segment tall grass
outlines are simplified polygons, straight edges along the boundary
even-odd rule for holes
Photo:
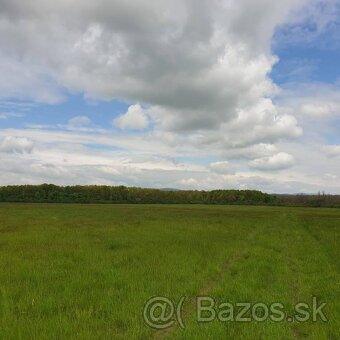
[[[160,295],[176,300],[183,296],[192,299],[203,292],[223,301],[283,302],[289,310],[299,301],[310,301],[313,295],[328,303],[326,311],[329,322],[305,323],[274,322],[228,323],[215,322],[199,325],[192,310],[186,313],[186,330],[176,328],[166,335],[170,338],[189,339],[293,339],[297,338],[328,339],[340,339],[339,270],[339,242],[340,210],[327,209],[227,206],[89,205],[7,204],[0,206],[0,339],[145,339],[157,336],[157,332],[144,324],[142,314],[144,304],[150,297]]]

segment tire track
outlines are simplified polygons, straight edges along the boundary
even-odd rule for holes
[[[248,248],[244,248],[246,249],[237,255],[229,259],[222,265],[220,270],[217,273],[215,277],[208,281],[206,285],[200,289],[194,297],[190,299],[189,303],[186,304],[186,307],[184,307],[181,315],[184,322],[190,318],[190,317],[195,311],[197,297],[202,296],[206,296],[210,294],[218,285],[223,278],[228,272],[231,266],[248,253]],[[164,339],[169,337],[175,333],[179,328],[178,322],[176,322],[168,328],[160,330],[155,331],[151,339]],[[245,240],[245,243],[250,243],[261,230],[254,229],[248,236]]]

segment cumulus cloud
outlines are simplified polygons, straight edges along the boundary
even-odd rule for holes
[[[117,99],[129,102],[146,104],[156,129],[185,135],[200,130],[206,131],[210,140],[209,132],[236,120],[248,121],[249,126],[254,119],[265,126],[270,119],[271,132],[261,126],[252,138],[258,143],[296,136],[297,122],[285,115],[280,120],[280,115],[270,98],[278,91],[268,75],[277,59],[270,51],[271,38],[276,26],[284,22],[292,9],[301,4],[299,0],[275,1],[262,0],[256,1],[203,0],[198,3],[192,0],[158,1],[117,1],[101,0],[97,1],[47,2],[36,0],[24,4],[20,1],[2,0],[0,19],[0,45],[7,48],[1,50],[0,55],[9,64],[6,68],[8,76],[1,86],[12,86],[3,93],[20,98],[31,98],[38,101],[55,102],[62,98],[63,89],[84,92],[87,97],[106,100]],[[146,124],[145,116],[140,115],[136,122],[137,128],[144,128]],[[121,121],[121,126],[128,129],[131,124],[128,113]],[[266,100],[266,119],[257,108]],[[249,17],[250,12],[257,17],[256,22]],[[244,131],[240,128],[237,133],[245,136]],[[7,81],[11,75],[13,81]]]
[[[141,130],[147,128],[149,124],[148,116],[147,115],[143,108],[138,104],[134,105],[131,105],[126,113],[113,120],[113,124],[123,130],[128,129]]]
[[[31,153],[33,149],[34,145],[33,141],[27,138],[23,137],[23,138],[11,136],[7,136],[2,140],[0,140],[0,152],[9,153]]]
[[[288,168],[294,165],[295,161],[293,156],[289,154],[284,152],[281,152],[269,157],[258,158],[253,160],[248,163],[250,167],[256,169],[269,171],[276,170],[280,170]]]
[[[275,144],[257,143],[259,144],[250,145],[250,146],[228,149],[226,149],[223,154],[227,157],[234,159],[253,159],[263,157],[267,157],[273,155],[278,152],[278,148]]]
[[[218,187],[257,188],[272,191],[302,191],[325,186],[311,164],[293,174],[288,168],[295,164],[293,156],[299,140],[306,138],[301,126],[307,117],[337,117],[339,113],[339,85],[305,84],[290,84],[281,89],[270,79],[271,70],[278,59],[271,51],[272,37],[276,27],[291,18],[291,11],[300,7],[308,1],[236,0],[155,0],[41,1],[0,0],[0,97],[55,104],[65,99],[65,93],[82,93],[87,99],[104,100],[118,100],[132,104],[125,113],[112,121],[119,128],[114,131],[95,129],[87,116],[75,116],[65,125],[35,126],[36,130],[0,130],[0,151],[8,153],[0,159],[0,183],[53,181],[60,184],[79,183],[97,183],[209,189]],[[323,173],[337,173],[339,157],[327,158],[327,153],[337,155],[337,149],[319,152],[317,160],[323,167],[326,159],[333,163]],[[15,102],[13,107],[0,108],[4,112],[17,110]],[[318,20],[318,27],[326,27],[332,20],[328,17],[324,26]],[[292,27],[301,19],[300,14],[291,21]],[[310,150],[305,145],[300,151],[300,156]],[[32,155],[33,141],[40,144]],[[210,163],[212,159],[227,159],[230,163],[223,161]],[[137,135],[124,130],[143,130]],[[275,174],[280,168],[289,170]],[[303,166],[300,161],[293,169]]]
[[[229,122],[221,123],[219,127],[214,130],[208,131],[202,131],[194,132],[186,135],[189,142],[197,147],[204,148],[212,148],[222,150],[227,153],[235,154],[239,151],[240,157],[252,148],[257,154],[261,151],[267,153],[269,148],[265,149],[262,145],[272,145],[281,139],[296,139],[302,135],[302,128],[298,126],[296,118],[284,112],[280,114],[278,110],[269,99],[262,99],[255,105],[246,109],[238,111],[236,117]]]

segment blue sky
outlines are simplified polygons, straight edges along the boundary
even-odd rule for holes
[[[60,124],[65,125],[72,118],[76,116],[86,116],[90,118],[96,126],[104,128],[113,128],[112,123],[112,118],[126,112],[129,105],[125,103],[116,100],[108,101],[89,101],[84,98],[84,94],[66,94],[64,99],[61,103],[51,104],[37,103],[33,106],[25,106],[25,102],[23,102],[23,110],[18,110],[25,115],[21,117],[15,117],[10,120],[5,120],[1,121],[1,127],[7,127],[24,128],[30,125],[52,125],[56,127]]]
[[[339,71],[340,49],[328,50],[321,49],[316,46],[314,47],[304,46],[303,42],[298,46],[286,46],[282,48],[278,47],[274,48],[274,53],[279,56],[280,60],[274,67],[271,74],[272,79],[279,84],[283,84],[290,81],[313,81],[329,83],[335,83],[339,77]]]
[[[44,4],[37,13],[38,0],[25,5],[8,0],[0,13],[0,70],[3,75],[0,85],[0,185],[30,183],[135,185],[142,186],[202,189],[226,188],[257,189],[270,192],[311,192],[324,191],[340,194],[340,37],[340,2],[336,0],[289,1],[273,3],[269,1],[201,2],[193,9],[190,1],[158,2],[141,1],[138,6],[132,2],[114,3],[104,0],[91,4],[91,10],[75,0],[61,4]],[[260,11],[258,23],[248,19],[248,12]],[[52,13],[54,18],[49,20],[42,13]]]

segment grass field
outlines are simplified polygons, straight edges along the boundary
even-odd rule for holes
[[[340,339],[340,209],[328,209],[228,206],[171,205],[84,205],[2,204],[0,208],[0,339],[142,339],[167,337],[177,339]],[[261,322],[222,322],[217,320],[207,323],[197,323],[193,300],[197,295],[209,295],[218,301],[262,303],[280,302],[285,305],[288,313],[293,313],[293,306],[299,302],[311,303],[313,295],[326,304],[325,311],[328,321],[306,322],[275,322],[268,320]],[[166,331],[152,329],[145,324],[142,315],[144,304],[150,297],[160,295],[178,301],[181,296],[187,296],[182,308],[186,329],[177,328],[177,323]]]

